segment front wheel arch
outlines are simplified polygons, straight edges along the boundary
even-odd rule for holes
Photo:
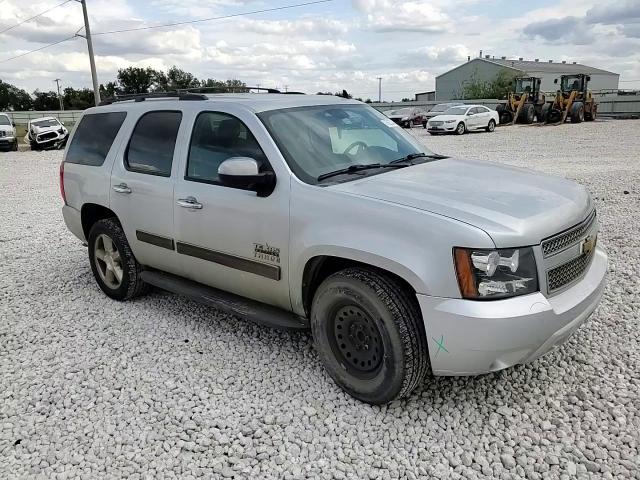
[[[307,260],[303,271],[301,292],[305,315],[309,318],[313,298],[317,289],[322,282],[331,275],[339,271],[349,268],[368,268],[382,273],[395,279],[415,296],[417,292],[412,283],[399,274],[383,268],[350,258],[327,255],[318,255]]]

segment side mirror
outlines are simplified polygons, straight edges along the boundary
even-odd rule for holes
[[[554,80],[554,84],[557,84],[558,83],[558,79],[556,77]]]
[[[588,76],[586,77],[587,81],[590,81],[592,79],[590,78],[592,77]]]
[[[15,127],[16,127],[16,123],[14,122],[12,122],[12,126]]]
[[[63,125],[64,127],[65,123],[64,121],[59,122],[62,124],[60,125]]]
[[[222,162],[218,169],[218,175],[223,185],[233,188],[258,192],[258,196],[267,196],[273,191],[276,182],[275,176],[273,172],[259,172],[258,162],[254,159],[249,157],[232,157]]]

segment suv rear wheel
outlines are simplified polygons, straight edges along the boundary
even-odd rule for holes
[[[88,239],[88,250],[91,267],[96,281],[105,294],[117,300],[126,300],[145,293],[149,287],[140,278],[142,268],[133,255],[121,226],[114,217],[97,221],[91,228]]]
[[[383,404],[395,399],[408,396],[423,380],[429,366],[426,338],[417,300],[400,282],[384,274],[364,268],[349,268],[329,276],[318,288],[314,297],[311,313],[311,325],[316,347],[328,373],[341,388],[357,399],[372,404]]]

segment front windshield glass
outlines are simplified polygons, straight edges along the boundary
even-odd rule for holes
[[[452,107],[448,109],[443,113],[446,115],[465,115],[468,109],[468,107],[464,106],[455,106],[457,107]]]
[[[438,104],[433,107],[431,111],[436,112],[443,112],[447,110],[447,109],[451,107],[447,104]]]
[[[571,91],[575,90],[579,91],[581,88],[580,83],[581,85],[580,77],[563,77],[562,80],[561,87],[562,91]]]
[[[517,79],[516,82],[515,91],[518,93],[522,93],[526,91],[532,92],[534,89],[533,80],[531,79]]]
[[[8,117],[4,115],[0,115],[0,125],[11,125],[11,122],[10,122]]]
[[[355,104],[339,105],[331,105],[300,107],[263,112],[258,115],[275,141],[290,167],[299,179],[307,183],[318,184],[318,176],[354,165],[378,163],[386,164],[415,153],[432,154],[392,121],[376,110],[368,106]],[[332,179],[337,181],[348,180],[362,177],[353,175]],[[379,171],[366,171],[367,174],[382,173]]]
[[[55,119],[48,119],[46,120],[36,121],[32,122],[32,125],[39,127],[54,127],[59,125],[59,122]]]

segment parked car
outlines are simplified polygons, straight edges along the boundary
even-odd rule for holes
[[[427,124],[427,129],[430,134],[451,133],[455,133],[461,135],[468,131],[479,130],[485,130],[492,133],[499,122],[499,117],[498,112],[481,105],[463,105],[452,107],[441,114],[430,119]]]
[[[450,102],[448,103],[442,103],[436,105],[428,111],[423,114],[422,124],[425,129],[427,126],[427,121],[432,118],[444,112],[450,108],[459,105],[464,105],[460,102]]]
[[[386,115],[397,124],[404,128],[410,128],[414,125],[420,125],[423,120],[423,116],[425,112],[423,109],[414,107],[409,107],[405,108],[402,108],[385,112]]]
[[[594,202],[585,188],[570,180],[480,161],[457,160],[432,153],[380,112],[357,101],[328,96],[262,94],[210,95],[183,93],[170,99],[144,96],[85,110],[60,164],[60,184],[64,205],[61,212],[70,231],[88,246],[88,260],[99,288],[112,299],[126,300],[144,293],[151,284],[256,321],[287,328],[311,329],[314,344],[327,371],[340,387],[362,401],[378,405],[410,394],[428,375],[475,375],[533,361],[567,339],[594,312],[603,291],[608,257],[597,243],[598,227]]]
[[[0,150],[11,151],[18,151],[18,140],[17,140],[15,124],[7,114],[0,113]]]
[[[53,117],[43,117],[35,119],[29,121],[27,127],[27,133],[25,140],[30,146],[32,150],[59,149],[64,148],[68,139],[69,132],[57,118]]]

